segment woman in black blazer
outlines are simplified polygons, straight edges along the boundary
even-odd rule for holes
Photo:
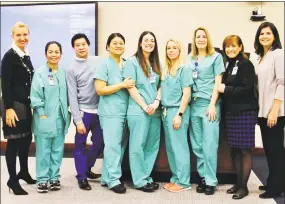
[[[237,175],[237,182],[233,187],[227,190],[227,193],[233,194],[232,199],[241,199],[248,195],[247,183],[249,178],[252,167],[252,159],[251,150],[255,145],[255,126],[257,122],[258,107],[258,103],[256,87],[256,77],[253,64],[249,61],[244,53],[244,49],[243,44],[239,36],[235,35],[231,35],[226,37],[223,43],[223,50],[225,54],[226,70],[223,76],[221,85],[219,86],[218,91],[222,93],[223,101],[223,106],[226,132],[229,146],[231,147],[231,154],[233,162]]]
[[[25,48],[29,41],[29,29],[24,23],[19,22],[14,25],[12,31],[13,43],[12,48],[7,51],[3,57],[1,66],[2,84],[2,100],[1,108],[4,138],[7,139],[6,155],[6,159],[9,175],[10,177],[7,183],[8,189],[12,189],[15,195],[25,195],[29,194],[19,185],[19,179],[23,179],[29,184],[35,184],[35,180],[31,178],[28,169],[28,157],[29,149],[32,139],[31,125],[32,117],[30,106],[30,91],[32,79],[34,71],[27,49]],[[16,158],[19,154],[20,168],[20,172],[16,175]]]

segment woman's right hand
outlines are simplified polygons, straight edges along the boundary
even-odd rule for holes
[[[45,115],[41,115],[40,118],[42,119],[46,119],[48,117]]]
[[[16,123],[15,120],[19,121],[18,117],[17,116],[17,115],[13,109],[11,108],[12,109],[7,109],[6,112],[6,124],[10,127],[16,127]]]
[[[129,78],[125,78],[123,82],[123,86],[124,88],[129,89],[135,87],[135,81],[130,78],[132,77],[127,77]]]

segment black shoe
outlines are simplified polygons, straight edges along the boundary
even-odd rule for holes
[[[55,180],[57,181],[50,181],[50,190],[53,191],[57,191],[61,189],[61,185],[59,180]]]
[[[101,177],[101,174],[96,174],[94,173],[90,170],[88,170],[86,174],[87,174],[87,178],[92,179],[96,179]]]
[[[18,180],[13,181],[9,179],[7,183],[8,189],[9,187],[9,193],[11,188],[12,190],[15,195],[28,195],[28,194],[20,185],[18,181]]]
[[[48,187],[47,183],[39,183],[37,186],[37,192],[42,193],[47,193],[48,191]]]
[[[200,182],[197,187],[196,190],[197,193],[204,193],[206,186],[205,180],[203,177],[200,181]]]
[[[83,179],[85,180],[79,180],[78,183],[80,189],[85,190],[91,190],[92,189],[87,180],[88,179]]]
[[[232,196],[232,199],[237,200],[241,199],[245,197],[249,194],[249,191],[247,190],[238,190],[237,193]]]
[[[26,183],[31,184],[36,184],[36,180],[35,180],[30,176],[29,172],[23,173],[20,171],[17,176],[18,181],[20,179],[21,179],[25,181]]]
[[[266,199],[272,198],[276,198],[281,196],[281,192],[276,192],[272,193],[274,192],[265,191],[265,192],[259,195],[259,198]]]
[[[216,188],[217,187],[213,186],[206,185],[206,187],[204,191],[206,195],[213,195],[215,192]]]
[[[154,192],[154,189],[152,185],[148,183],[147,184],[139,188],[135,188],[138,190],[140,190],[144,192]]]
[[[102,187],[108,187],[108,185],[106,184],[101,184]]]
[[[238,191],[238,187],[239,186],[235,185],[234,186],[227,190],[227,194],[233,194],[237,192]]]
[[[265,185],[261,185],[263,186],[259,186],[259,190],[266,191],[267,190],[267,186]]]
[[[154,190],[158,190],[159,188],[159,184],[154,182],[150,183],[149,183],[153,188]]]
[[[124,185],[123,184],[119,184],[115,186],[110,189],[111,190],[115,192],[115,193],[122,194],[126,192],[126,189]]]

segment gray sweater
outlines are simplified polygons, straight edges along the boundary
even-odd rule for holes
[[[94,78],[96,67],[100,64],[101,60],[100,57],[90,56],[86,59],[77,59],[79,58],[74,59],[71,65],[67,71],[67,77],[66,77],[68,89],[68,94],[69,102],[73,119],[75,123],[82,122],[82,119],[80,113],[80,109],[89,109],[93,110],[98,108],[99,97],[95,91],[94,82]]]
[[[260,107],[258,117],[263,117],[267,119],[273,105],[275,99],[282,101],[282,103],[279,112],[278,117],[284,116],[284,50],[280,49],[277,49],[273,51],[269,50],[265,56],[261,63],[258,64],[257,71],[258,78],[259,100],[259,105]]]

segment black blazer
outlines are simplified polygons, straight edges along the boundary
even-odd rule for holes
[[[13,101],[17,101],[24,104],[28,106],[30,105],[30,92],[31,84],[29,72],[27,70],[23,65],[20,59],[20,56],[14,52],[11,47],[5,54],[2,60],[1,65],[1,75],[2,79],[1,83],[2,87],[2,98],[5,105],[5,109],[13,108]],[[33,76],[34,70],[29,56],[24,56],[22,59],[27,66],[31,73],[31,79]]]
[[[258,105],[257,88],[256,90],[257,84],[257,79],[254,67],[252,63],[248,60],[239,55],[234,59],[230,60],[222,79],[222,81],[225,85],[225,90],[223,94],[222,93],[224,108],[223,106],[225,112],[237,112],[251,110],[258,110]],[[237,61],[237,74],[233,74],[233,70]]]

